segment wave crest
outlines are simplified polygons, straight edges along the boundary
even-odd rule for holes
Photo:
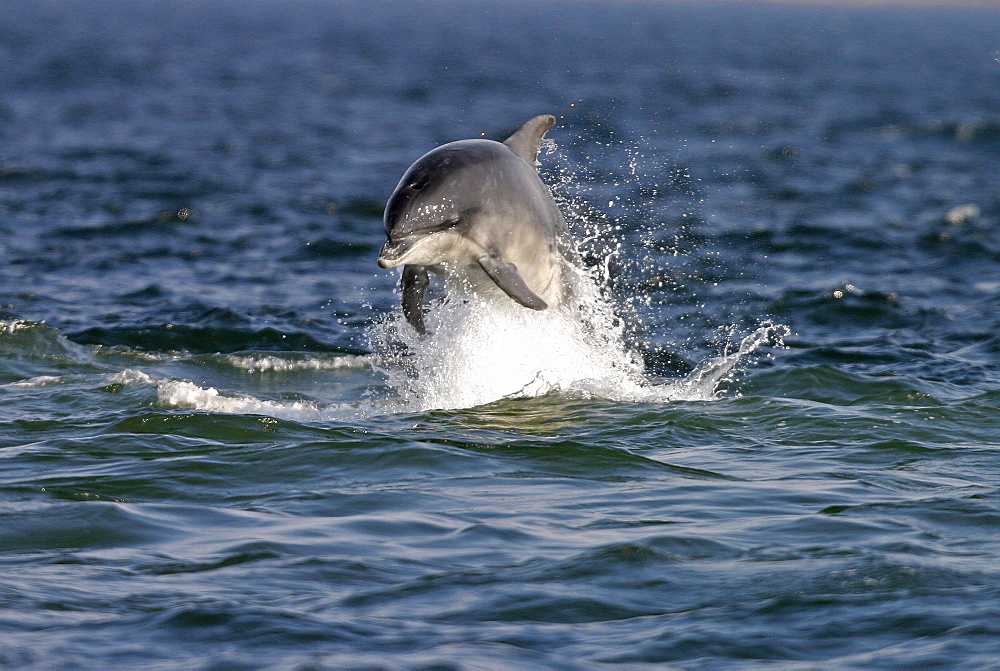
[[[157,382],[157,403],[162,406],[172,408],[183,408],[227,414],[252,415],[263,415],[302,422],[317,421],[327,421],[338,418],[342,415],[333,408],[324,408],[312,402],[304,401],[271,401],[243,394],[224,394],[214,387],[201,387],[189,381],[179,380],[162,380]]]

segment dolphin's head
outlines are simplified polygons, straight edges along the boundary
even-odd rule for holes
[[[514,158],[513,154],[501,143],[485,140],[464,140],[443,145],[423,156],[409,168],[388,200],[383,217],[387,239],[377,262],[384,269],[406,264],[434,265],[444,260],[442,256],[455,240],[455,235],[484,204],[484,190],[488,186],[490,172],[496,169],[495,163]]]

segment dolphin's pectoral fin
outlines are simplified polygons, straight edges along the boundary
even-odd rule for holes
[[[401,284],[403,314],[408,322],[421,336],[427,332],[424,324],[422,307],[424,297],[429,281],[427,270],[425,266],[415,265],[404,265]]]
[[[503,142],[510,150],[534,167],[537,156],[539,143],[544,135],[555,123],[555,117],[551,115],[539,115],[528,121],[517,131]]]
[[[542,310],[548,307],[547,303],[533,292],[527,285],[514,264],[506,262],[494,255],[485,255],[478,258],[478,262],[487,275],[495,282],[497,286],[518,303],[533,310]]]

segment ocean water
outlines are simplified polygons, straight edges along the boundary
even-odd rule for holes
[[[469,2],[5,0],[0,18],[0,667],[193,669],[1000,668],[1000,10],[843,8],[756,4],[585,1]],[[409,163],[443,141],[505,135],[540,112],[559,118],[538,159],[582,250],[586,320],[471,299],[432,302],[424,339],[409,331],[400,315],[396,272],[377,269],[383,204]]]

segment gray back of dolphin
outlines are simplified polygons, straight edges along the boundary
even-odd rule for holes
[[[384,220],[387,240],[377,261],[383,269],[403,265],[402,300],[405,318],[420,334],[424,332],[422,303],[429,280],[428,270],[442,275],[459,277],[474,290],[488,292],[493,286],[526,308],[541,310],[563,301],[567,290],[566,265],[570,247],[564,220],[550,193],[538,175],[535,165],[540,140],[556,120],[548,114],[530,120],[503,143],[480,139],[452,142],[437,148],[420,158],[406,171],[386,205]]]

